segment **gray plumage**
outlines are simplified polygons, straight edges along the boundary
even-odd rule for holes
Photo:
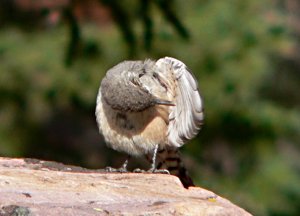
[[[136,112],[144,110],[149,107],[155,105],[155,98],[140,82],[140,77],[147,73],[152,73],[153,62],[149,61],[145,62],[139,61],[126,61],[117,65],[108,71],[101,84],[101,93],[105,101],[114,109],[119,110],[124,112],[129,111]]]

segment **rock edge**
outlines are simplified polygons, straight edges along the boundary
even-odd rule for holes
[[[164,174],[118,173],[105,173],[104,170],[91,170],[74,166],[70,166],[55,162],[36,160],[38,159],[26,159],[0,158],[0,216],[7,215],[78,215],[86,216],[91,215],[195,215],[199,216],[203,215],[243,215],[247,216],[251,214],[227,200],[208,190],[198,187],[192,187],[185,189],[177,177]]]

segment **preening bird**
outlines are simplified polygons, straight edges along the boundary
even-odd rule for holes
[[[109,70],[107,72],[101,83],[97,98],[96,113],[96,117],[100,133],[102,134],[108,146],[118,151],[123,152],[131,156],[139,156],[144,155],[151,160],[152,166],[150,171],[155,172],[160,170],[167,169],[170,173],[179,177],[185,187],[193,185],[191,178],[188,176],[179,155],[178,148],[185,144],[189,140],[196,136],[203,122],[204,117],[203,112],[203,103],[198,88],[198,83],[192,73],[183,62],[171,57],[166,57],[155,61],[149,59],[144,61],[125,61],[118,64]],[[123,164],[123,169],[126,169],[127,161]]]

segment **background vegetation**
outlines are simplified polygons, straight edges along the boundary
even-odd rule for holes
[[[101,168],[105,166],[120,166],[124,156],[107,148],[98,133],[94,115],[96,96],[101,79],[109,68],[125,59],[159,58],[165,56],[173,56],[185,62],[193,71],[198,79],[205,106],[205,124],[198,137],[182,148],[186,163],[197,184],[209,189],[229,199],[256,215],[300,215],[300,106],[299,21],[300,5],[296,0],[279,0],[173,1],[159,0],[113,1],[99,0],[79,1],[57,0],[53,1],[3,0],[0,5],[0,155],[12,157],[32,157],[51,160],[93,168]]]

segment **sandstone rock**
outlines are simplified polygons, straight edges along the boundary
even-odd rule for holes
[[[185,189],[177,177],[164,174],[113,173],[105,173],[104,170],[90,170],[79,167],[63,165],[59,163],[32,159],[20,159],[0,158],[0,215],[77,215],[81,216],[90,215],[195,215],[199,216],[204,215],[251,215],[244,210],[212,192],[199,187],[192,187]]]

